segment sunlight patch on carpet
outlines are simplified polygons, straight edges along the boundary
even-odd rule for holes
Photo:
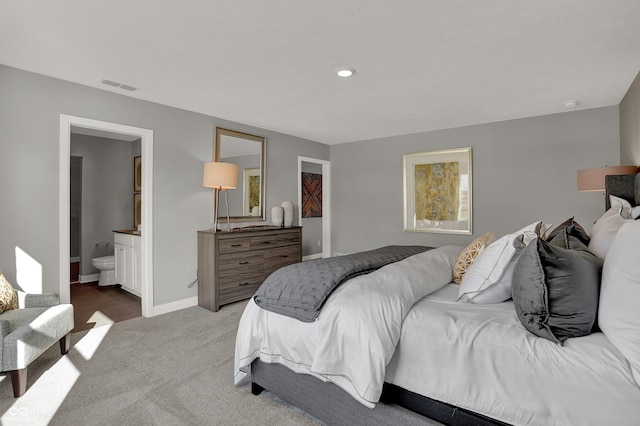
[[[105,337],[111,328],[111,324],[110,324],[90,329],[84,337],[80,341],[75,344],[73,349],[77,351],[86,361],[90,360],[96,352]],[[95,314],[90,318],[93,318],[97,315]]]
[[[0,425],[44,425],[48,424],[73,388],[80,375],[79,371],[67,356],[63,356],[60,360],[42,375],[27,391],[23,396],[15,400],[14,404],[0,417]],[[53,388],[56,392],[50,392]]]

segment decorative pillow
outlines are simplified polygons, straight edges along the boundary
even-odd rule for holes
[[[513,279],[513,299],[517,315],[524,327],[532,333],[562,345],[567,338],[583,336],[590,334],[596,321],[602,265],[602,260],[589,251],[579,239],[573,236],[568,236],[569,245],[576,248],[575,250],[563,248],[537,238],[524,249],[516,266]]]
[[[621,214],[623,209],[622,204],[617,204],[605,212],[597,221],[594,225],[590,234],[591,240],[588,246],[590,250],[601,258],[604,259],[616,235],[621,227],[628,221],[633,219],[624,219]]]
[[[611,207],[621,205],[622,207],[621,216],[625,219],[637,219],[640,215],[640,206],[633,207],[628,201],[622,198],[613,195],[609,195],[610,203]]]
[[[460,284],[466,271],[477,258],[484,249],[495,240],[495,236],[493,232],[489,232],[480,236],[470,243],[460,254],[454,267],[453,276],[453,282]]]
[[[513,271],[520,253],[514,246],[514,240],[524,234],[524,240],[525,244],[537,237],[535,232],[539,229],[540,222],[536,222],[514,233],[505,235],[488,246],[474,263],[468,269],[462,280],[459,292],[459,301],[477,303],[498,303],[511,299],[511,283]]]
[[[573,216],[559,225],[546,236],[546,241],[550,241],[557,235],[562,232],[564,228],[568,227],[573,225],[575,227],[574,231],[574,235],[582,241],[585,245],[589,245],[590,238],[588,234],[582,226],[581,226],[575,221]]]
[[[611,342],[625,357],[631,365],[636,381],[640,384],[640,316],[638,312],[638,302],[640,298],[640,262],[638,256],[638,249],[640,242],[640,221],[630,221],[625,223],[615,237],[605,260],[602,275],[602,285],[600,295],[600,306],[598,321],[600,328]]]
[[[11,285],[6,279],[2,272],[0,272],[0,313],[1,313],[7,310],[14,309],[18,309],[18,298],[16,292]]]

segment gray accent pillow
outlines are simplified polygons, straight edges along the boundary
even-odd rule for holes
[[[589,335],[596,321],[601,277],[602,261],[595,255],[577,238],[563,231],[553,244],[538,238],[530,243],[524,249],[515,269],[512,287],[512,295],[517,315],[524,327],[532,333],[562,345],[567,338]]]
[[[546,240],[551,241],[559,234],[563,232],[569,228],[570,234],[576,237],[586,246],[588,246],[590,239],[588,234],[585,229],[574,220],[574,217],[571,217],[559,225],[555,228],[547,235]]]

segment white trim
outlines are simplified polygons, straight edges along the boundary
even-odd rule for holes
[[[324,258],[322,253],[318,253],[316,254],[309,255],[302,257],[302,261],[307,261],[312,260]]]
[[[198,305],[198,297],[196,296],[191,298],[183,299],[178,301],[172,302],[166,304],[160,305],[154,307],[154,314],[159,315],[164,314]]]
[[[70,135],[72,126],[136,136],[141,139],[142,168],[143,172],[142,187],[142,222],[143,226],[141,240],[142,246],[141,273],[142,315],[146,317],[154,317],[153,294],[153,172],[153,130],[61,114],[60,119],[60,160],[59,212],[60,282],[60,298],[63,303],[70,303],[69,238],[69,191]]]
[[[78,282],[82,284],[85,283],[98,281],[100,276],[99,272],[98,274],[83,275],[79,275],[78,278]]]
[[[322,222],[322,257],[325,258],[331,257],[331,207],[330,203],[331,197],[331,174],[330,161],[298,156],[298,207],[298,223],[302,225],[302,186],[301,182],[302,162],[314,163],[322,165],[322,207],[323,211]]]

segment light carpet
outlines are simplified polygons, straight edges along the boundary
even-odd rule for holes
[[[216,314],[198,306],[151,318],[138,318],[72,334],[71,351],[62,358],[57,344],[29,366],[27,392],[20,398],[14,399],[9,375],[0,375],[0,424],[5,425],[281,425],[318,425],[318,420],[265,391],[259,396],[251,395],[249,385],[235,387],[232,379],[233,359],[236,330],[246,301],[225,306]],[[389,406],[389,410],[397,410],[395,417],[402,419],[400,424],[415,425],[435,425],[439,424],[397,407]]]

